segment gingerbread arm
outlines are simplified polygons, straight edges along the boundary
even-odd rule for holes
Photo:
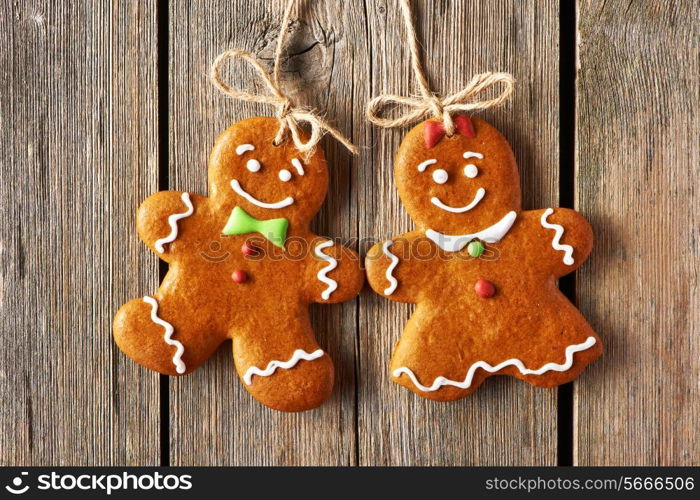
[[[423,231],[412,231],[388,240],[377,243],[368,252],[365,261],[368,282],[375,292],[391,300],[408,303],[417,303],[419,295],[424,289],[430,279],[429,261],[432,245],[425,237]]]
[[[169,263],[177,250],[176,240],[182,236],[182,228],[184,221],[196,212],[196,206],[201,202],[202,197],[183,192],[169,191],[161,191],[150,196],[141,204],[137,212],[136,221],[137,230],[142,241],[157,255]]]
[[[306,294],[310,301],[322,303],[337,303],[347,301],[358,295],[364,283],[364,273],[361,267],[361,261],[359,255],[354,251],[329,239],[316,237],[311,239],[306,265]]]
[[[558,278],[572,272],[585,262],[592,249],[593,243],[593,234],[591,226],[586,219],[574,210],[566,208],[548,208],[526,212],[525,216],[530,222],[528,231],[532,231],[537,237],[529,239],[538,249],[532,254],[537,256],[540,265],[544,266],[545,270]]]

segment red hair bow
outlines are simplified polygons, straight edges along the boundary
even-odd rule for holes
[[[444,137],[446,133],[444,125],[441,121],[427,121],[424,125],[424,139],[427,148],[432,148]],[[462,114],[453,117],[453,121],[456,132],[463,136],[468,138],[475,137],[475,133],[474,128],[469,116]]]

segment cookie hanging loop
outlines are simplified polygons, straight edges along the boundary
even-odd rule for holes
[[[280,124],[278,131],[274,138],[273,143],[275,146],[279,146],[284,141],[284,137],[285,133],[289,127],[287,120],[292,108],[291,102],[289,99],[285,98],[283,103],[278,106],[276,116]]]
[[[475,75],[465,88],[458,92],[442,99],[431,92],[421,63],[419,46],[413,21],[410,0],[399,0],[406,32],[406,36],[411,55],[411,64],[421,97],[407,97],[389,94],[383,94],[371,99],[367,106],[366,115],[369,121],[376,125],[386,128],[404,126],[421,119],[432,117],[442,120],[447,135],[451,136],[455,131],[451,114],[493,107],[504,103],[512,93],[515,81],[509,73],[484,73]],[[400,112],[397,118],[384,118],[381,111],[390,106],[394,108],[409,108]],[[478,96],[497,86],[501,86],[500,92],[493,98],[479,101]]]
[[[280,79],[280,63],[288,29],[291,13],[295,0],[289,0],[282,21],[276,50],[272,76],[268,73],[257,58],[249,52],[241,50],[229,50],[222,53],[214,60],[210,69],[210,78],[214,86],[226,95],[241,100],[276,106],[276,116],[279,122],[279,128],[274,140],[275,145],[281,144],[288,130],[296,148],[308,158],[314,154],[316,146],[325,133],[329,133],[353,154],[357,154],[358,150],[340,131],[329,124],[313,111],[302,107],[296,107],[291,99],[281,90]],[[251,65],[270,91],[270,95],[255,94],[237,90],[226,83],[222,77],[221,72],[224,65],[231,59],[240,58]],[[311,133],[309,139],[304,142],[300,128],[300,123],[305,123],[309,126]]]
[[[413,19],[413,15],[410,3],[406,0],[401,0],[400,5],[406,31],[406,37],[409,45],[411,56],[411,64],[420,91],[434,118],[442,119],[444,123],[446,134],[450,137],[454,131],[454,126],[451,118],[449,114],[445,109],[440,99],[433,93],[430,90],[428,81],[421,63],[420,49]]]

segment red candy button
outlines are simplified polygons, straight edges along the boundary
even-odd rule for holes
[[[476,282],[475,287],[475,291],[478,296],[485,299],[493,297],[495,295],[496,291],[494,284],[487,280],[481,279]]]
[[[245,271],[241,270],[234,270],[231,276],[234,282],[239,283],[244,283],[247,281],[248,277],[247,273]]]
[[[253,256],[257,254],[257,250],[255,246],[248,241],[247,241],[241,246],[241,251],[244,256]]]

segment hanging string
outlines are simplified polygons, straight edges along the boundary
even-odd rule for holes
[[[454,128],[451,114],[489,108],[504,103],[512,93],[515,81],[509,73],[491,72],[475,75],[461,91],[443,98],[438,97],[431,91],[421,63],[419,46],[414,25],[410,0],[400,0],[400,4],[406,31],[406,36],[411,56],[411,66],[417,82],[420,96],[414,97],[386,94],[375,97],[368,104],[366,114],[370,122],[385,128],[403,126],[431,116],[442,120],[448,136],[453,134]],[[389,106],[407,108],[396,118],[386,118],[381,115],[383,109]],[[478,96],[498,85],[502,86],[500,93],[492,98],[478,101]]]
[[[312,110],[295,106],[292,100],[281,90],[280,77],[282,55],[286,40],[291,13],[295,0],[289,0],[282,20],[277,45],[275,52],[272,78],[257,58],[249,52],[241,50],[229,50],[220,54],[213,62],[210,71],[210,77],[214,85],[223,93],[233,98],[251,102],[271,105],[276,108],[276,116],[279,122],[279,128],[273,142],[277,145],[283,143],[287,130],[291,135],[293,142],[298,150],[308,156],[313,154],[317,145],[325,133],[329,133],[353,154],[357,154],[358,150],[340,131],[329,124]],[[265,84],[271,94],[258,94],[237,90],[224,81],[221,74],[222,68],[228,61],[239,58],[250,64]],[[301,123],[307,124],[311,131],[309,139],[304,143],[302,136]]]

